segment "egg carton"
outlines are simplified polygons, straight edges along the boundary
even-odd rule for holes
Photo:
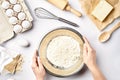
[[[30,29],[31,29],[32,25],[33,18],[32,17],[24,1],[25,0],[1,0],[0,3],[1,11],[2,11],[4,16],[8,22],[10,27],[12,27],[14,32],[17,34],[20,33],[24,32]]]

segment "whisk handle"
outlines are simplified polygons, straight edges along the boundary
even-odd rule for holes
[[[58,18],[58,20],[68,24],[76,27],[79,27],[79,25],[77,25],[77,24],[67,20],[62,18]]]

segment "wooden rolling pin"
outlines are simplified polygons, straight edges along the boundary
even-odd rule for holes
[[[62,10],[70,11],[71,12],[79,17],[83,16],[82,15],[80,12],[72,8],[71,7],[68,3],[68,0],[48,0],[48,2],[49,2]]]

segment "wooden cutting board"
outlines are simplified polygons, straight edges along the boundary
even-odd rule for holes
[[[102,22],[97,19],[91,15],[91,13],[95,7],[99,2],[101,0],[80,0],[81,7],[84,11],[86,14],[92,21],[97,27],[100,31],[104,29],[110,24],[117,18],[120,17],[120,0],[105,0],[114,7],[113,11],[109,14],[111,15],[107,15],[109,16]]]

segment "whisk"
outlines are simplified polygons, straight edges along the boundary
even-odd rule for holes
[[[79,25],[77,25],[77,24],[62,18],[55,15],[43,8],[39,7],[34,10],[37,17],[43,19],[52,19],[60,21],[68,24],[76,27],[79,27]]]

